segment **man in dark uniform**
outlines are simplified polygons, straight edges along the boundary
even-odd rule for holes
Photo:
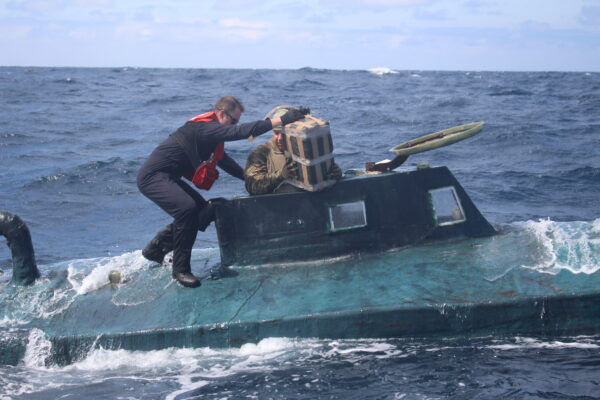
[[[212,159],[219,151],[215,151],[222,142],[239,140],[260,135],[272,129],[301,119],[303,115],[299,110],[291,110],[279,118],[268,119],[237,125],[244,108],[240,100],[231,96],[226,96],[217,101],[213,112],[200,115],[187,122],[173,133],[153,151],[138,173],[137,184],[140,191],[157,205],[174,218],[173,222],[158,233],[144,249],[143,254],[147,259],[161,263],[168,252],[173,250],[173,278],[186,287],[197,287],[201,283],[191,272],[191,252],[199,229],[203,231],[212,220],[211,206],[196,190],[182,180],[183,176],[192,177],[202,163]],[[244,180],[243,169],[231,158],[221,150],[221,158],[216,165],[234,177]]]

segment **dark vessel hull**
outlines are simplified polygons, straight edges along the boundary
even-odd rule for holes
[[[411,336],[554,335],[594,334],[600,332],[600,274],[544,273],[522,266],[535,262],[535,244],[519,233],[498,234],[479,212],[454,177],[445,167],[345,179],[326,191],[237,198],[220,204],[217,209],[217,225],[222,261],[234,274],[203,282],[202,287],[192,290],[174,284],[167,268],[141,269],[125,285],[74,295],[66,275],[41,280],[28,287],[7,285],[1,294],[4,305],[0,320],[10,318],[26,321],[14,327],[0,328],[0,363],[15,364],[22,360],[29,342],[41,336],[51,344],[46,362],[69,363],[84,357],[92,349],[156,350],[171,347],[236,346],[270,337],[359,338],[394,338]],[[21,298],[45,298],[52,302],[58,296],[60,311],[40,314],[17,301]]]
[[[216,224],[220,246],[222,264],[227,265],[245,265],[278,262],[301,261],[331,257],[366,251],[376,252],[443,239],[489,236],[495,234],[495,230],[481,214],[458,182],[446,167],[422,169],[403,173],[395,172],[378,175],[364,175],[342,180],[334,186],[319,192],[301,192],[236,198],[218,205]],[[445,191],[451,207],[458,207],[461,217],[452,221],[451,215],[440,215],[440,209],[436,210],[436,195]],[[337,222],[335,213],[339,206],[355,207]],[[349,219],[351,226],[344,224]],[[452,203],[452,197],[456,198],[456,203]]]

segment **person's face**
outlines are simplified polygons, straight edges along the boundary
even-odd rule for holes
[[[273,131],[273,138],[276,145],[280,151],[283,151],[284,149],[284,136],[282,132],[283,131]]]
[[[237,107],[233,112],[229,112],[225,110],[219,110],[216,112],[217,118],[219,123],[226,125],[234,125],[238,123],[240,118],[241,118],[241,110]]]

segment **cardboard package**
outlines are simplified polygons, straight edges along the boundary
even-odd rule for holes
[[[317,191],[335,184],[336,180],[327,180],[327,173],[334,161],[333,154],[333,144],[328,121],[317,118],[307,114],[304,119],[295,122],[285,126],[283,131],[285,135],[284,144],[286,155],[291,157],[296,162],[298,169],[298,174],[297,179],[291,180],[285,182],[309,191]]]

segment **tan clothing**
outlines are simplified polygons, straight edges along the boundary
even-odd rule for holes
[[[273,140],[269,141],[260,145],[249,155],[244,172],[246,189],[251,194],[266,194],[274,192],[277,187],[284,182],[283,169],[287,161],[285,155],[276,145]]]
[[[284,169],[289,161],[281,150],[278,148],[273,139],[267,142],[260,145],[252,151],[248,158],[244,172],[246,190],[251,194],[267,194],[276,192],[279,193],[302,190],[284,182]],[[332,179],[339,179],[342,175],[341,169],[335,163],[331,166],[328,176]]]

